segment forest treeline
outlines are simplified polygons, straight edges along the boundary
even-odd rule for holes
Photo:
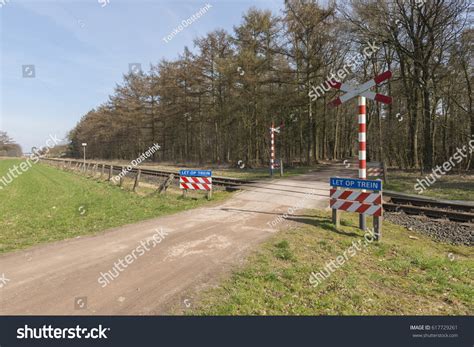
[[[349,64],[350,70],[343,82],[360,84],[389,69],[394,76],[374,91],[392,96],[393,104],[384,105],[367,100],[368,144],[368,160],[385,160],[390,166],[427,169],[448,159],[458,148],[468,144],[474,132],[473,97],[473,31],[468,0],[359,0],[332,2],[324,6],[314,0],[287,0],[281,13],[250,8],[231,33],[218,29],[194,40],[194,47],[186,47],[176,60],[161,60],[151,65],[149,71],[128,74],[104,103],[85,114],[69,135],[69,155],[80,157],[82,142],[87,142],[88,156],[106,159],[134,159],[156,142],[162,147],[153,159],[157,161],[187,161],[199,163],[232,163],[242,159],[248,165],[267,165],[270,157],[270,125],[283,126],[276,136],[277,157],[283,157],[286,162],[314,163],[321,159],[338,159],[357,156],[357,99],[350,101],[336,108],[327,105],[339,93],[329,89],[315,98],[311,91]],[[464,169],[472,165],[470,158],[459,165]],[[373,47],[373,54],[368,55],[367,46]]]
[[[21,146],[14,141],[5,131],[0,130],[0,157],[20,157],[22,154],[22,150]]]

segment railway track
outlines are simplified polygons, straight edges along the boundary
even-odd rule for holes
[[[217,176],[213,176],[212,181],[213,185],[223,186],[231,190],[236,189],[241,186],[255,183],[257,182],[252,181],[233,178],[223,177]],[[163,177],[167,177],[172,173],[175,177],[175,181],[179,180],[179,171],[167,170],[145,169],[141,168],[141,175],[146,176]],[[111,166],[115,175],[119,174],[125,166],[117,165],[104,164],[105,170],[110,170]],[[67,162],[71,161],[75,163],[83,163],[79,160],[67,160],[48,158],[43,158],[42,160],[57,162]],[[137,168],[133,168],[127,172],[127,175],[131,174],[135,174],[139,171]],[[101,163],[87,162],[85,164],[99,164]]]
[[[451,220],[451,221],[473,223],[474,221],[474,204],[469,204],[457,202],[442,201],[429,199],[424,199],[392,194],[391,194],[387,197],[388,201],[383,203],[384,210],[390,212],[397,212],[402,211],[408,214],[415,215],[424,215],[431,218],[443,218]]]
[[[386,212],[398,212],[402,211],[411,215],[424,215],[430,218],[443,218],[458,222],[474,223],[474,204],[467,204],[458,202],[442,201],[432,199],[420,198],[410,196],[391,192],[384,193],[384,200],[383,207]],[[281,187],[270,187],[260,185],[258,181],[247,180],[217,176],[213,176],[213,185],[225,187],[229,191],[243,189],[244,187],[265,189],[279,191],[285,191],[304,194],[304,192],[296,192],[290,189],[281,189]],[[171,174],[175,174],[175,181],[179,180],[179,172],[170,170],[142,169],[140,173],[144,176],[167,177]],[[115,175],[121,172],[123,166],[117,165],[104,164],[105,170],[110,170],[111,165]],[[44,158],[43,160],[59,162],[66,162],[66,160],[48,158]],[[127,174],[135,174],[139,171],[137,168],[132,168]],[[83,162],[78,160],[70,160],[73,162]],[[87,162],[91,165],[97,163]]]

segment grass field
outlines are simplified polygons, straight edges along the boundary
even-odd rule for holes
[[[400,227],[385,223],[383,241],[379,243],[373,242],[359,251],[315,288],[309,281],[311,272],[318,272],[329,262],[344,253],[354,241],[363,240],[363,233],[356,228],[357,215],[344,214],[341,231],[335,231],[330,221],[329,214],[317,211],[313,216],[302,219],[304,226],[278,233],[255,252],[243,267],[235,272],[218,287],[207,291],[194,300],[196,307],[190,314],[201,315],[453,315],[474,314],[474,254],[472,248],[438,243]],[[408,237],[415,234],[416,239]]]
[[[177,193],[169,193],[165,195],[151,194],[144,196],[132,193],[107,183],[84,177],[80,175],[66,172],[41,164],[36,164],[30,170],[14,179],[12,183],[0,191],[0,253],[20,249],[37,244],[71,238],[81,235],[92,234],[106,229],[188,209],[207,203],[203,194],[198,198],[190,198],[184,199]],[[6,174],[9,168],[15,164],[19,164],[21,160],[0,160],[0,177]],[[214,200],[224,199],[229,194],[224,192],[215,192]]]
[[[423,192],[420,196],[425,196],[450,200],[457,200],[474,201],[474,175],[446,175],[437,180],[436,182]],[[408,173],[397,171],[389,174],[388,183],[384,185],[384,189],[411,194],[418,194],[414,187],[417,183],[417,179],[423,179],[418,173]]]

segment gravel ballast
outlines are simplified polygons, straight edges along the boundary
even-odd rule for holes
[[[384,218],[388,221],[405,227],[410,230],[424,234],[432,238],[437,241],[445,242],[453,244],[459,244],[471,246],[473,245],[474,237],[474,224],[458,223],[443,219],[438,220],[429,218],[425,216],[415,215],[409,215],[403,212],[395,213],[389,213],[384,213]]]

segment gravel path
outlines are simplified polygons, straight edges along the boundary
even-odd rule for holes
[[[403,212],[399,213],[385,213],[384,218],[391,222],[405,227],[408,229],[427,235],[436,240],[453,244],[462,244],[472,246],[474,239],[474,224],[458,223],[443,219],[435,220],[424,216],[414,215],[408,215]]]
[[[150,315],[167,314],[171,307],[187,307],[196,292],[215,285],[237,265],[241,264],[251,251],[285,225],[270,226],[274,220],[296,206],[301,206],[301,213],[310,208],[326,208],[328,199],[329,179],[332,175],[344,175],[344,170],[337,166],[327,166],[310,174],[265,182],[235,194],[227,200],[174,214],[119,227],[93,235],[36,246],[20,251],[0,255],[0,274],[4,273],[10,281],[0,291],[0,315]],[[167,234],[157,246],[145,247],[157,232],[163,230]],[[314,188],[315,194],[307,196]]]

